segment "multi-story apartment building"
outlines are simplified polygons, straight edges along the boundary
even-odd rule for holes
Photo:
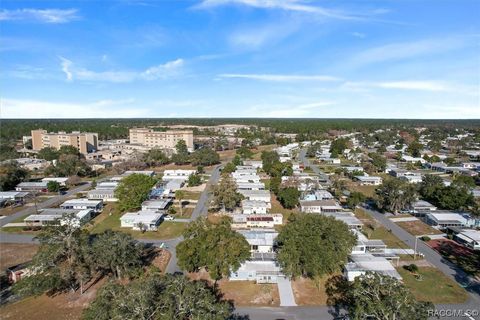
[[[80,153],[85,153],[92,152],[98,149],[98,133],[85,133],[75,132],[69,133],[63,132],[53,133],[49,133],[45,130],[41,129],[31,130],[32,142],[32,150],[39,150],[46,147],[50,147],[58,150],[63,146],[68,146],[68,145],[76,147]]]
[[[175,131],[177,130],[159,131],[154,131],[153,129],[143,128],[131,128],[129,131],[130,144],[135,144],[144,145],[152,148],[156,147],[164,149],[174,149],[179,140],[184,140],[190,152],[194,150],[193,139],[193,131],[189,130]]]

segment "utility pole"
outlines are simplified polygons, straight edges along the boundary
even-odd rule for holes
[[[414,255],[414,260],[416,260],[417,250],[417,248],[418,236],[415,236],[415,240]]]

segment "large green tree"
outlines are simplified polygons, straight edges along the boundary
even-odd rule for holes
[[[37,157],[41,159],[43,159],[49,161],[53,160],[58,159],[59,155],[58,151],[56,149],[49,147],[44,147],[46,148],[42,148],[37,154]]]
[[[407,287],[395,278],[371,272],[367,273],[356,278],[349,288],[347,293],[348,299],[347,309],[351,318],[355,320],[371,319],[380,320],[425,320],[429,318],[428,311],[434,308],[433,304],[428,302],[418,302]]]
[[[352,247],[356,244],[356,238],[346,224],[334,218],[316,214],[293,214],[289,220],[290,220],[281,230],[277,238],[278,253],[277,257],[284,273],[290,276],[304,276],[317,279],[325,275],[339,271],[346,261],[348,256],[351,252]]]
[[[231,211],[232,210],[239,205],[240,201],[244,198],[241,194],[237,192],[237,187],[235,183],[231,177],[227,174],[222,175],[222,179],[218,185],[214,186],[213,191],[213,203],[217,208],[221,208],[223,211],[227,210]]]
[[[344,150],[348,148],[350,143],[350,140],[347,138],[338,138],[334,140],[333,140],[330,147],[331,156],[334,158],[337,158],[338,156],[343,154]]]
[[[68,214],[63,217],[64,223],[61,224],[57,222],[43,228],[37,238],[40,243],[39,250],[33,258],[30,267],[34,271],[34,275],[25,278],[16,285],[15,289],[20,295],[40,294],[46,291],[50,293],[64,292],[70,290],[75,290],[79,288],[83,291],[83,286],[90,277],[91,273],[91,262],[88,247],[88,234],[78,227],[75,214]]]
[[[8,191],[14,189],[16,185],[23,181],[28,177],[29,173],[26,169],[21,168],[16,162],[10,161],[0,165],[0,191]]]
[[[216,153],[213,149],[206,147],[205,147],[195,151],[195,152],[191,154],[190,159],[192,165],[199,165],[208,166],[212,165],[217,164],[220,162],[220,158],[217,152]]]
[[[166,155],[164,151],[158,148],[153,148],[146,153],[144,157],[144,161],[149,165],[152,166],[159,165],[163,165],[169,163],[170,160],[168,156]]]
[[[224,219],[216,224],[202,218],[191,223],[184,232],[184,240],[177,246],[176,250],[179,266],[187,271],[192,272],[205,268],[213,279],[218,280],[225,276],[229,276],[231,271],[237,270],[244,261],[250,257],[250,247],[247,241],[242,235],[231,229],[229,219]]]
[[[87,176],[91,174],[91,170],[87,163],[77,155],[69,154],[61,154],[55,164],[53,164],[46,169],[45,173],[48,175],[58,176],[65,177],[76,175],[81,176]]]
[[[233,313],[233,304],[221,299],[221,295],[213,288],[201,281],[189,281],[184,275],[165,275],[153,274],[123,285],[115,282],[110,282],[100,289],[95,299],[84,312],[82,318],[86,320],[121,320],[125,319],[146,320],[215,320],[232,319]]]
[[[419,157],[421,156],[421,152],[423,149],[423,145],[417,141],[413,141],[413,142],[409,144],[406,150],[411,156],[415,157]]]
[[[144,252],[144,245],[136,241],[131,235],[122,232],[107,230],[95,237],[91,247],[92,258],[94,269],[104,275],[113,275],[116,279],[125,278],[134,274],[138,271],[142,264],[142,260]]]
[[[176,150],[175,154],[173,154],[171,158],[174,163],[180,165],[186,164],[189,163],[189,154],[187,146],[185,141],[180,139],[177,143],[175,148]]]
[[[416,200],[417,196],[415,187],[407,182],[401,180],[399,179],[393,178],[391,179],[386,179],[383,183],[376,191],[378,197],[377,204],[379,208],[388,211],[390,211],[395,214],[400,210],[405,208],[412,204]]]
[[[291,209],[295,208],[298,204],[299,203],[300,191],[295,187],[289,187],[285,188],[282,188],[278,190],[277,197],[280,202],[284,208]]]
[[[123,211],[139,209],[143,201],[147,200],[147,199],[152,187],[156,184],[156,179],[152,177],[142,174],[131,174],[121,180],[118,186],[115,191],[115,196],[118,200],[119,208]]]

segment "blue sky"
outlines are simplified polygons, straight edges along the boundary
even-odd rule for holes
[[[357,0],[353,1],[313,0],[169,0],[41,1],[3,1],[0,5],[0,53],[1,117],[8,118],[192,117],[277,117],[354,118],[480,118],[480,0]]]

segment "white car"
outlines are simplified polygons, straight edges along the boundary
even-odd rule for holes
[[[174,217],[167,215],[168,216],[164,216],[163,219],[163,220],[170,221],[176,219]]]

